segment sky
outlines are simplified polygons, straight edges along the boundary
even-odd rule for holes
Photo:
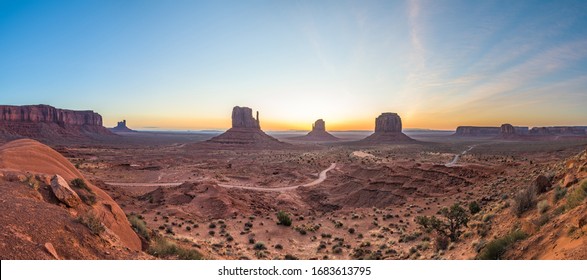
[[[0,105],[48,104],[59,108],[93,110],[103,115],[105,126],[115,126],[116,122],[125,119],[130,128],[188,130],[229,128],[232,106],[246,106],[260,112],[261,127],[267,130],[309,130],[316,119],[325,119],[327,130],[373,130],[375,118],[382,112],[396,112],[401,116],[405,128],[453,129],[460,125],[499,125],[503,123],[532,126],[565,125],[587,125],[587,1],[367,1],[261,1],[249,0],[187,1],[111,0],[79,1],[0,1]]]

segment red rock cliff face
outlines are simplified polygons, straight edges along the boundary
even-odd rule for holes
[[[102,126],[102,116],[92,111],[78,111],[60,109],[45,105],[12,106],[0,105],[0,138],[13,139],[26,138],[30,138],[44,141],[54,139],[65,140],[79,140],[91,138],[95,138],[95,136],[113,136],[114,134]]]
[[[14,106],[4,106],[0,106],[0,121],[26,122],[43,123],[53,123],[71,125],[83,125],[102,126],[102,117],[98,114],[92,111],[78,111],[58,109],[47,105]]]

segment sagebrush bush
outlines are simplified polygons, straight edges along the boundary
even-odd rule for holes
[[[526,238],[527,234],[519,230],[516,230],[512,232],[501,238],[493,240],[486,245],[477,256],[476,258],[480,260],[497,260],[501,258],[501,257],[507,250],[511,245],[518,241]]]
[[[98,235],[105,231],[105,228],[99,219],[94,216],[93,214],[89,213],[86,215],[78,218],[78,222],[79,222],[87,227],[93,234]]]
[[[290,217],[287,213],[283,211],[279,211],[277,214],[278,222],[278,224],[286,226],[291,226],[292,222],[292,221]]]
[[[146,222],[135,215],[129,215],[128,219],[134,231],[146,240],[148,241],[150,240],[150,236],[149,231],[146,225]]]
[[[534,186],[530,186],[517,193],[514,198],[514,202],[513,209],[516,216],[520,217],[523,213],[532,208],[536,205],[536,189]]]
[[[567,197],[566,205],[565,205],[567,210],[570,210],[580,205],[587,196],[587,181],[585,181],[582,185],[574,187],[568,194]]]
[[[149,247],[147,253],[157,257],[166,258],[170,257],[175,258],[182,260],[200,260],[204,258],[198,251],[191,249],[185,249],[170,241],[162,237],[156,237]]]
[[[476,201],[472,201],[468,206],[469,206],[469,210],[471,214],[472,215],[473,215],[481,211],[481,209],[479,205]]]
[[[543,200],[539,202],[538,201],[537,208],[539,213],[542,214],[546,212],[550,207],[550,206],[547,200]]]

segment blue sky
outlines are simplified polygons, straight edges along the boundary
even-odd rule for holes
[[[105,1],[0,1],[0,104],[49,104],[60,108],[92,109],[102,114],[108,127],[125,117],[131,127],[157,127],[175,129],[209,129],[230,127],[230,110],[234,105],[247,106],[260,111],[262,126],[267,129],[308,129],[315,119],[324,118],[329,129],[373,129],[375,117],[382,112],[398,112],[402,117],[405,127],[454,129],[457,125],[497,125],[508,122],[517,125],[587,125],[587,1]]]

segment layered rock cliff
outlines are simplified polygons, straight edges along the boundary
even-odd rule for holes
[[[79,111],[60,109],[45,105],[10,106],[6,105],[0,105],[0,136],[11,138],[20,138],[25,137],[37,139],[63,138],[74,137],[85,137],[95,135],[114,135],[102,126],[102,119],[101,115],[92,111]]]

